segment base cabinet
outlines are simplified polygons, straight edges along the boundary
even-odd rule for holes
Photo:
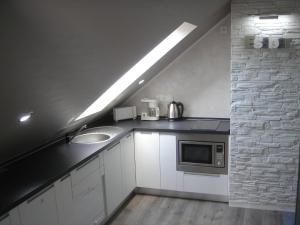
[[[104,177],[103,161],[102,157],[99,156],[71,172],[70,176],[65,177],[55,183],[59,220],[59,225],[82,225],[99,224],[105,217],[104,190],[103,175]]]
[[[55,190],[53,185],[52,185],[29,199],[21,204],[19,207],[20,216],[21,222],[22,225],[58,225],[58,216],[57,212],[56,203]]]
[[[120,140],[120,142],[104,151],[95,157],[89,160],[47,188],[32,197],[11,211],[7,214],[0,217],[0,225],[96,225],[100,224],[115,211],[131,192],[137,187],[165,190],[186,192],[210,195],[228,196],[228,175],[215,175],[192,173],[177,171],[176,166],[177,140],[176,135],[168,133],[148,132],[136,132],[129,134]]]
[[[15,209],[0,217],[0,225],[97,225],[102,223],[105,218],[113,213],[116,209],[136,187],[134,138],[132,132],[125,137],[118,144],[84,163],[56,182],[31,198],[24,202]]]
[[[134,138],[132,132],[120,140],[120,143],[109,149],[104,152],[105,181],[106,198],[107,208],[107,212],[108,216],[112,214],[115,210],[127,197],[136,187],[135,164],[135,153]]]
[[[190,192],[204,194],[219,195],[224,196],[228,196],[228,176],[226,175],[208,175],[184,173],[184,191],[186,192]]]
[[[136,176],[135,159],[135,155],[134,138],[132,133],[131,133],[122,138],[120,142],[121,152],[121,158],[122,176],[123,196],[124,199],[135,189],[136,185]]]
[[[0,225],[21,225],[19,214],[18,208],[15,208],[13,209],[8,213],[0,217]]]
[[[160,177],[160,161],[159,156],[160,158],[159,151],[159,133],[155,132],[135,132],[135,142],[136,164],[136,172],[137,186],[140,187],[159,189],[161,188]]]
[[[177,159],[177,140],[176,135],[168,133],[142,132],[136,132],[135,135],[136,162],[137,186],[140,187],[164,190],[187,192],[199,194],[212,195],[228,196],[228,176],[221,174],[212,174],[188,173],[181,171],[177,171],[176,165]]]
[[[182,185],[183,181],[182,179],[181,172],[177,171],[176,168],[176,136],[174,135],[168,134],[164,134],[160,133],[159,137],[160,159],[160,163],[161,185],[161,189],[167,190],[182,191]]]
[[[0,225],[11,225],[10,218],[9,220],[9,215],[8,214],[3,216],[0,218]]]
[[[113,147],[109,149],[104,151],[104,156],[105,178],[105,191],[106,195],[107,213],[110,216],[113,212],[120,204],[123,200],[122,174],[121,163],[121,151],[120,144],[118,144]]]

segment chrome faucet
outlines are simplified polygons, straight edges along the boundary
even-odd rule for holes
[[[67,134],[66,137],[66,142],[69,143],[82,131],[87,128],[87,125],[86,124],[84,125],[77,130],[74,134],[74,135],[71,136]]]

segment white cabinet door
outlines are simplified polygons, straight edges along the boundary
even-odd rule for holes
[[[12,209],[9,213],[9,216],[11,224],[12,225],[21,225],[20,216],[19,217],[19,212],[18,208],[16,208]]]
[[[135,143],[136,165],[136,172],[137,186],[140,187],[159,189],[161,188],[160,181],[160,175],[159,152],[159,133],[155,132],[135,132],[135,138],[134,136]]]
[[[123,200],[124,199],[122,183],[121,157],[121,151],[120,144],[118,144],[113,147],[109,149],[104,151],[104,157],[105,179],[105,190],[106,194],[107,212],[109,216],[120,204]]]
[[[8,213],[4,215],[0,216],[0,225],[21,225],[18,209],[19,208],[15,208],[13,209]]]
[[[133,134],[131,133],[126,136],[126,137],[122,138],[120,142],[121,146],[121,155],[122,171],[123,191],[123,198],[125,198],[134,190],[136,186],[135,169],[135,160],[134,141]]]
[[[104,186],[103,182],[104,170],[98,167],[94,169],[96,164],[101,165],[101,157],[99,156],[80,167],[71,172],[71,176],[67,176],[56,182],[55,184],[57,200],[57,204],[59,217],[59,225],[82,225],[99,224],[105,217],[104,192]],[[79,182],[73,182],[74,180]],[[80,175],[84,174],[84,176]]]
[[[10,223],[10,219],[8,214],[1,216],[0,219],[0,225],[13,225]]]
[[[184,173],[184,191],[189,192],[205,194],[212,194],[217,195],[228,196],[228,176],[226,175],[205,175],[188,173]]]
[[[54,186],[52,184],[51,186],[42,191],[23,203],[19,206],[19,210],[20,214],[21,222],[22,225],[54,225],[58,224],[58,218],[56,206],[56,202]]]
[[[63,178],[55,183],[55,188],[57,199],[57,207],[58,211],[59,223],[61,225],[71,225],[72,217],[74,216],[72,206],[73,208],[72,191],[72,187],[70,175],[68,175]]]
[[[180,177],[177,175],[176,166],[176,137],[175,135],[163,134],[160,133],[160,160],[161,182],[161,189],[172,190],[179,190],[181,185],[178,183],[181,182],[182,184],[182,179],[178,179],[178,182],[176,177]]]
[[[99,156],[96,157],[91,159],[81,165],[77,168],[71,172],[72,186],[76,185],[84,180],[87,176],[100,168],[100,163]]]

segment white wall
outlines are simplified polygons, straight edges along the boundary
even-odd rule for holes
[[[143,98],[154,98],[160,100],[161,115],[166,115],[167,109],[167,104],[174,98],[175,101],[181,101],[185,107],[184,117],[217,117],[228,118],[230,109],[230,18],[226,17],[201,38],[192,46],[175,60],[142,88],[129,98],[123,105],[136,105],[139,115],[144,107],[140,100]]]

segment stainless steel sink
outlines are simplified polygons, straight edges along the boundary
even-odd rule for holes
[[[98,127],[92,128],[85,130],[78,135],[73,138],[71,142],[73,143],[84,144],[95,144],[104,142],[109,140],[113,138],[119,134],[123,131],[123,129],[119,127],[108,126],[104,126],[102,127]]]
[[[72,142],[74,143],[89,144],[100,143],[110,139],[110,136],[105,134],[99,133],[89,133],[85,134],[82,134],[77,136],[73,138]]]

